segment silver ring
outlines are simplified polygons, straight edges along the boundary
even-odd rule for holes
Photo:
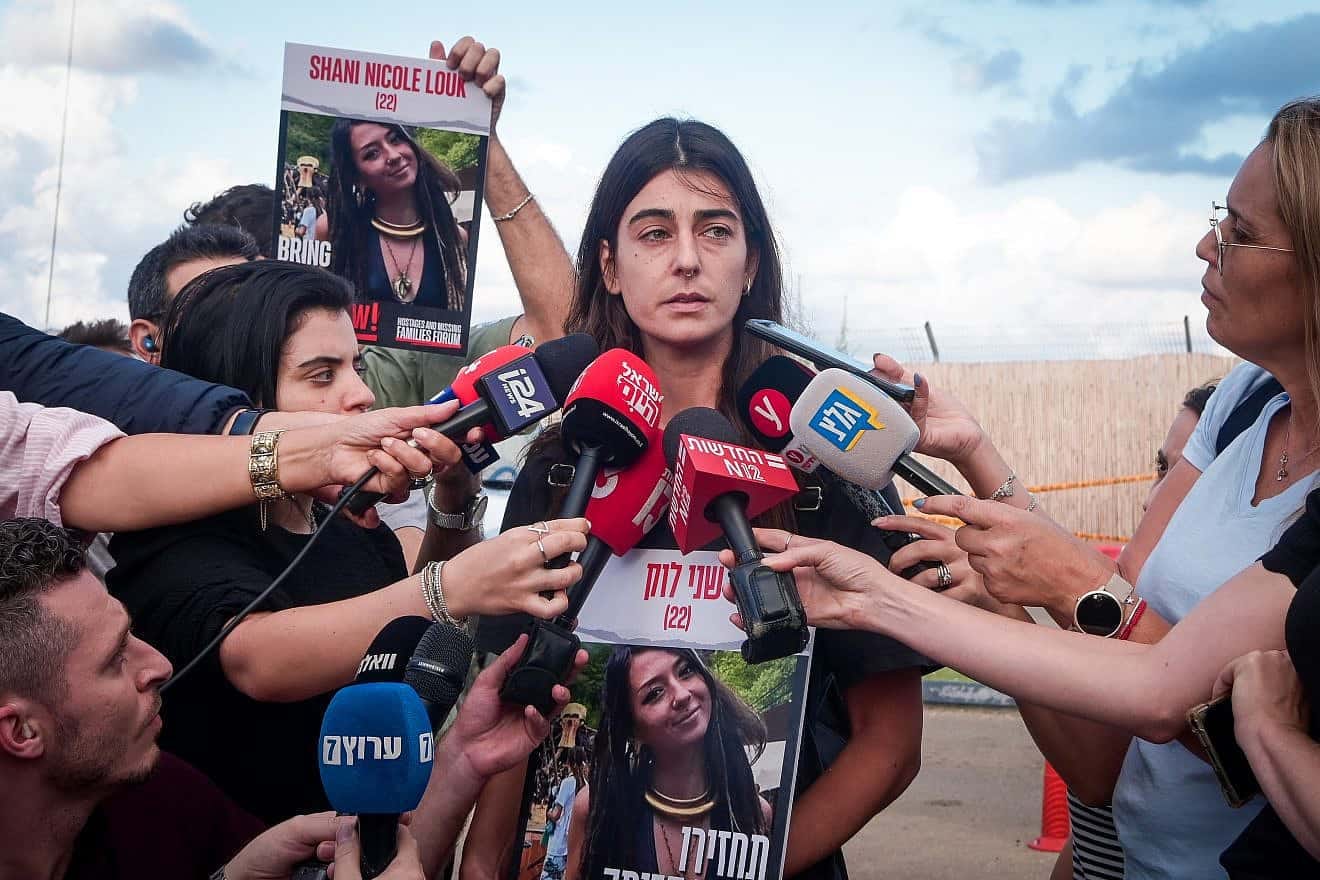
[[[543,521],[526,527],[530,531],[539,536],[547,534],[551,531],[548,527],[548,524]],[[538,536],[538,542],[540,540]]]
[[[937,590],[942,591],[950,588],[953,584],[953,577],[949,568],[945,563],[941,562],[937,564]]]
[[[786,537],[785,547],[783,552],[787,552],[791,543],[791,539],[793,535],[790,532]]]
[[[410,474],[410,483],[409,481],[410,490],[419,490],[425,488],[429,480],[429,477],[415,477]]]
[[[545,547],[544,547],[542,538],[538,535],[536,541],[536,545],[543,558],[543,565],[548,566],[550,561],[547,554]]]

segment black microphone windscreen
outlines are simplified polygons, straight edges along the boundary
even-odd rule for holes
[[[556,401],[562,404],[580,374],[599,354],[598,344],[589,334],[575,333],[542,343],[535,351],[535,357],[549,384]]]
[[[813,369],[785,355],[775,355],[768,358],[750,375],[737,392],[737,410],[740,418],[753,435],[766,449],[779,453],[793,439],[789,419],[793,405],[816,373]]]
[[[444,707],[446,711],[454,705],[463,689],[474,648],[472,640],[464,631],[448,625],[436,623],[430,626],[418,645],[407,667],[403,680],[414,689],[421,698],[429,703]]]
[[[666,460],[671,468],[677,464],[680,436],[685,434],[737,445],[743,445],[743,439],[729,420],[716,409],[705,407],[692,407],[677,414],[669,421],[664,433],[663,444]]]
[[[383,682],[399,682],[403,680],[405,666],[431,626],[431,621],[421,616],[407,616],[393,619],[378,633],[364,655],[355,678],[354,683]]]

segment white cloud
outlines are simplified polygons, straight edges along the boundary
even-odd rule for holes
[[[195,199],[234,182],[226,161],[184,154],[148,167],[133,161],[125,152],[114,121],[139,96],[136,77],[75,67],[69,90],[68,126],[50,321],[55,327],[80,319],[127,316],[124,291],[106,279],[126,279],[137,259],[181,220],[182,208]],[[45,323],[61,114],[50,110],[65,105],[65,74],[62,67],[21,63],[12,56],[0,65],[0,91],[11,101],[10,124],[0,130],[0,187],[9,197],[0,208],[0,308],[38,327]],[[67,28],[67,8],[24,2],[9,10],[0,22],[4,45],[26,45],[24,59],[40,60],[42,41],[63,15]],[[164,20],[183,20],[171,6],[150,6],[133,14]],[[89,22],[80,15],[79,33],[92,29],[106,9],[92,7]],[[96,35],[92,44],[105,49],[115,46],[113,33]],[[22,40],[14,39],[21,18]],[[131,7],[115,4],[121,12]]]
[[[122,74],[152,70],[186,70],[211,63],[216,54],[179,8],[170,3],[136,3],[129,0],[99,0],[78,6],[75,30],[74,63],[79,69],[115,74]],[[0,45],[6,46],[6,63],[30,66],[54,65],[62,68],[67,61],[71,0],[16,0],[0,17]]]

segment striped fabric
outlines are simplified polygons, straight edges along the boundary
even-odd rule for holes
[[[1124,880],[1124,854],[1118,839],[1111,808],[1107,807],[1096,808],[1086,806],[1069,791],[1068,798],[1072,835],[1074,880]]]
[[[46,408],[35,404],[19,403],[11,392],[0,392],[0,518],[23,517],[44,518],[58,525],[62,523],[59,506],[60,493],[77,463],[89,457],[102,446],[124,435],[116,427],[97,417],[67,408]]]

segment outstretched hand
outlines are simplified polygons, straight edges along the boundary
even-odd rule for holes
[[[457,71],[466,81],[474,82],[492,101],[492,114],[491,129],[493,133],[505,99],[506,85],[504,76],[498,73],[501,56],[499,50],[487,47],[470,36],[464,36],[455,43],[447,54],[441,41],[432,41],[429,54],[430,59],[445,61],[449,69]]]
[[[873,354],[873,373],[879,377],[912,385],[916,394],[909,408],[909,413],[921,433],[915,451],[957,464],[970,459],[985,439],[984,431],[968,407],[948,391],[934,390],[927,379],[904,368],[899,362],[885,354]]]
[[[532,706],[521,706],[501,701],[499,694],[508,675],[521,658],[527,646],[528,637],[525,633],[477,676],[447,737],[447,746],[457,746],[471,768],[481,778],[488,779],[521,763],[550,733],[550,721]],[[563,684],[554,686],[552,693],[558,712],[570,701],[570,691]],[[575,661],[574,676],[587,663],[586,650],[579,650]]]
[[[829,541],[804,537],[776,529],[757,528],[753,531],[759,544],[768,553],[763,564],[778,572],[792,571],[810,625],[836,629],[867,629],[866,618],[872,592],[887,579],[899,580],[870,556]],[[720,562],[731,569],[736,563],[731,549],[720,553]],[[731,582],[725,580],[724,593],[726,599],[735,600]],[[741,628],[740,616],[735,613],[730,619]]]

